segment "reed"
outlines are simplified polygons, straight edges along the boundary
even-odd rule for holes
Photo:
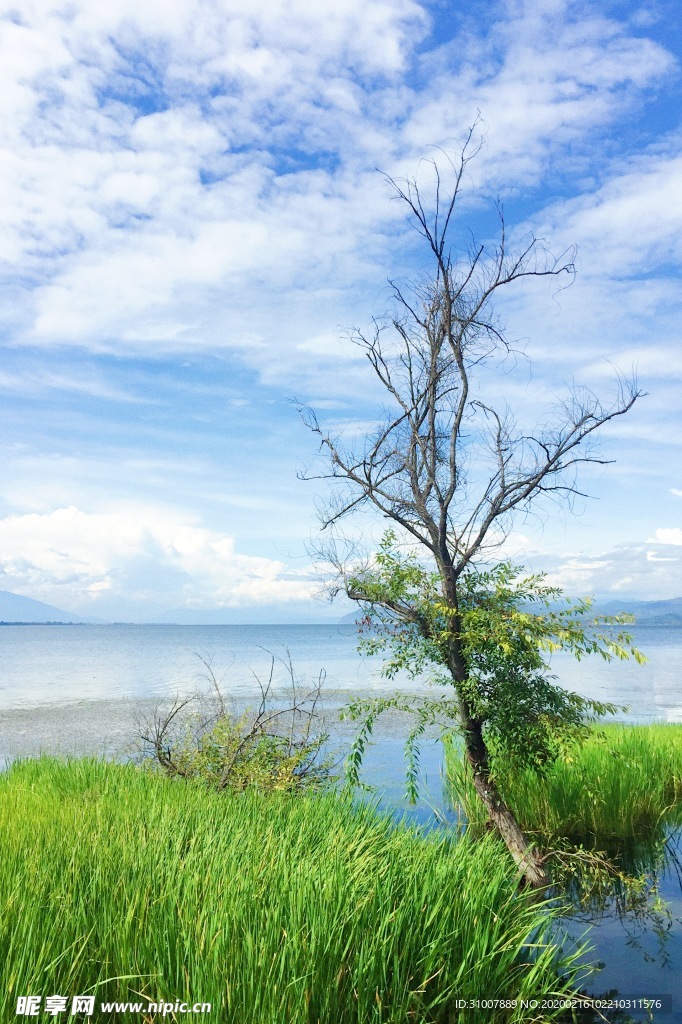
[[[550,1021],[559,1011],[522,1009],[521,1000],[576,991],[580,950],[561,951],[551,933],[558,908],[530,902],[519,892],[505,853],[492,836],[474,844],[465,837],[426,835],[331,794],[223,793],[145,773],[133,766],[94,761],[41,759],[16,764],[0,778],[0,1020],[13,1020],[19,994],[94,994],[99,1000],[177,1000],[212,1003],[211,1020],[237,1024],[420,1024],[462,1021]],[[472,1008],[460,1015],[453,1000],[516,1000],[516,1006]],[[130,1020],[130,1015],[112,1013],[106,1020]]]
[[[567,760],[557,761],[542,779],[530,771],[500,773],[499,784],[502,792],[527,832],[536,834],[545,845],[563,839],[574,844],[598,848],[625,858],[628,870],[637,869],[637,859],[647,860],[647,851],[659,846],[671,829],[682,824],[682,726],[663,724],[641,725],[611,724],[597,727],[583,746],[575,749]],[[446,778],[451,800],[462,805],[472,824],[481,826],[478,804],[463,766],[461,752],[453,740],[446,744]]]

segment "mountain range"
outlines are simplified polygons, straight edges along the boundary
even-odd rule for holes
[[[644,625],[682,625],[682,596],[673,599],[654,601],[621,601],[595,602],[594,610],[596,614],[612,615],[624,612],[634,615],[637,623]]]
[[[36,623],[40,624],[49,623],[94,623],[100,620],[70,612],[42,602],[6,591],[0,591],[0,624],[17,623]]]
[[[0,624],[16,623],[21,624],[34,623],[93,624],[102,623],[101,619],[68,611],[31,598],[0,590]],[[597,601],[593,607],[594,614],[609,615],[624,613],[634,614],[637,623],[644,625],[657,625],[682,626],[682,596],[673,599],[656,601],[619,600]],[[198,624],[204,624],[212,621],[213,617],[210,610],[204,613],[194,612]],[[339,621],[343,623],[355,623],[360,610],[345,614]],[[242,609],[238,622],[249,622],[248,610]],[[179,621],[175,615],[170,615],[166,621]]]
[[[591,611],[596,615],[616,615],[620,613],[635,615],[635,624],[654,626],[682,626],[682,596],[673,599],[654,601],[639,601],[630,599],[622,600],[596,600]],[[339,622],[346,623],[354,623],[361,613],[353,611],[342,617]]]

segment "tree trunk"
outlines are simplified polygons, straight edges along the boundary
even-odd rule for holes
[[[444,598],[454,611],[450,618],[450,630],[453,636],[447,662],[459,701],[461,723],[464,729],[466,756],[472,770],[474,787],[486,810],[489,820],[498,831],[527,884],[534,889],[549,887],[551,882],[537,852],[521,829],[515,816],[503,799],[490,773],[487,745],[483,736],[481,721],[472,717],[468,703],[462,692],[461,685],[467,679],[468,669],[460,644],[461,622],[459,618],[457,588],[447,550],[442,546],[439,568],[444,584]]]
[[[498,831],[528,885],[535,889],[547,887],[550,883],[550,879],[541,863],[537,852],[521,829],[514,815],[504,801],[489,772],[487,749],[482,733],[480,721],[470,718],[465,709],[462,716],[465,733],[466,755],[473,772],[473,783],[477,794],[484,805],[489,819]]]

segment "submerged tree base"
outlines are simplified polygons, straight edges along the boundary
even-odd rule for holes
[[[682,826],[682,725],[622,725],[612,724],[595,728],[589,740],[553,764],[539,786],[532,770],[500,772],[497,784],[514,809],[523,830],[549,852],[546,858],[556,880],[578,905],[594,910],[612,905],[624,913],[664,914],[658,898],[656,877],[670,859],[676,857],[674,845],[669,841],[671,833]],[[449,800],[462,806],[474,831],[483,832],[486,824],[455,741],[446,742],[446,777]]]

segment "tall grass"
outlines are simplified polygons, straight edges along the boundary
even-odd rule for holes
[[[0,1020],[13,1021],[18,994],[96,994],[98,1000],[157,999],[211,1002],[212,1020],[237,1024],[423,1024],[427,1022],[552,1020],[559,1013],[522,1010],[521,999],[571,991],[576,984],[577,954],[562,953],[550,936],[555,909],[529,902],[519,894],[505,856],[491,836],[480,842],[424,835],[331,795],[220,793],[145,773],[134,767],[87,760],[65,762],[45,759],[15,764],[0,780]],[[517,999],[515,1008],[469,1010],[460,1017],[453,999]]]
[[[682,825],[682,726],[661,724],[631,726],[612,724],[599,727],[582,747],[575,749],[569,761],[557,761],[545,778],[540,779],[531,771],[502,773],[498,781],[503,794],[527,832],[537,835],[542,842],[550,843],[559,839],[604,850],[625,860],[627,871],[647,866],[648,854],[664,840],[671,827]],[[446,773],[451,799],[463,805],[473,825],[482,825],[481,811],[463,767],[461,752],[452,741],[446,748]]]

